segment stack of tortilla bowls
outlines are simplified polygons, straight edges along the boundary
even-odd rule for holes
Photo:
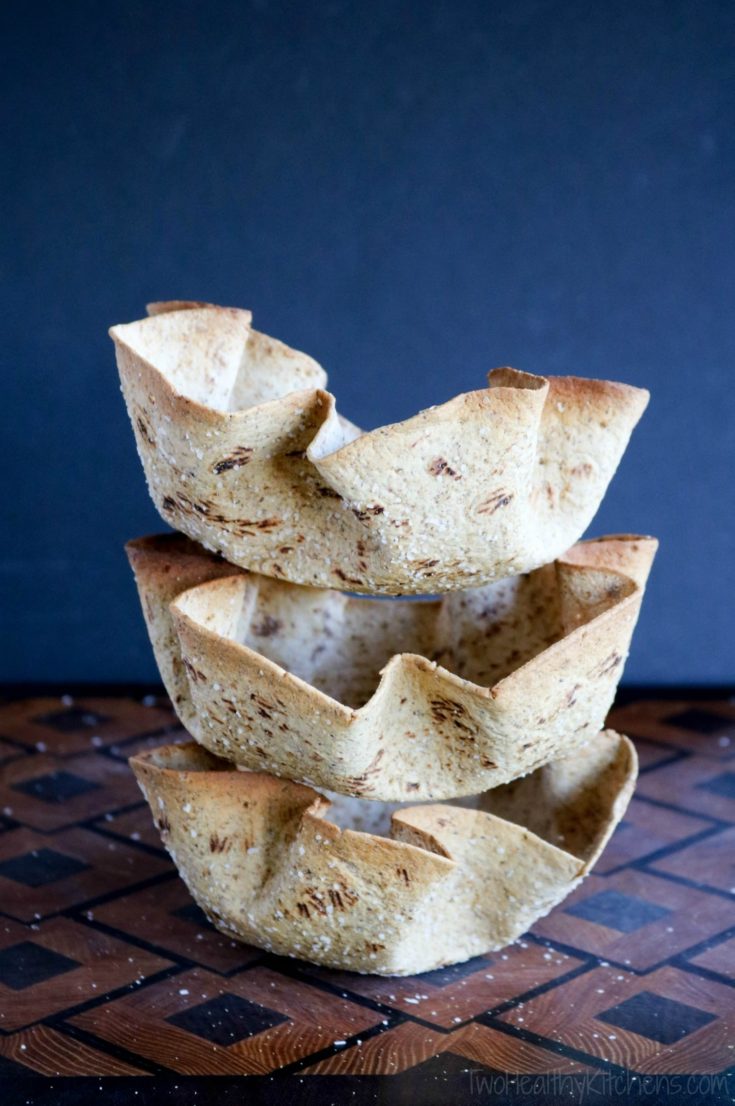
[[[487,387],[365,435],[339,415],[322,369],[312,359],[252,329],[249,311],[177,302],[151,306],[147,319],[112,329],[125,398],[154,504],[177,533],[134,541],[127,546],[160,672],[179,717],[194,740],[134,757],[131,762],[166,846],[199,905],[222,932],[275,952],[345,969],[384,974],[418,973],[505,946],[568,894],[592,867],[625,809],[636,779],[636,755],[627,738],[601,729],[619,681],[657,543],[626,534],[581,542],[649,396],[627,385],[574,378],[544,378],[504,368],[491,372]]]

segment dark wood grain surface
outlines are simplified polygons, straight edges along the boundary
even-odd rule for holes
[[[504,951],[410,979],[388,979],[337,972],[271,956],[217,934],[192,901],[162,848],[126,762],[135,750],[183,737],[165,699],[101,696],[77,699],[49,696],[7,702],[0,707],[0,1086],[40,1086],[38,1075],[70,1087],[85,1075],[126,1087],[181,1077],[290,1075],[300,1086],[351,1087],[362,1096],[392,1076],[396,1087],[408,1080],[462,1078],[468,1096],[482,1092],[481,1076],[505,1078],[505,1094],[524,1076],[542,1077],[540,1098],[553,1099],[551,1078],[694,1075],[714,1102],[735,1062],[735,707],[731,700],[646,699],[617,708],[610,722],[637,742],[642,768],[636,796],[593,875],[530,933]],[[143,1101],[131,1091],[119,1101]],[[321,1077],[350,1076],[346,1084]]]

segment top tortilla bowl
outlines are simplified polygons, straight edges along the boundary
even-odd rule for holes
[[[176,301],[152,306],[149,318],[111,328],[123,391],[153,502],[166,522],[236,565],[295,583],[374,594],[429,594],[481,586],[549,563],[574,544],[590,524],[648,400],[647,391],[623,384],[572,377],[546,378],[503,367],[490,373],[488,387],[461,395],[406,420],[364,434],[338,414],[322,368],[311,358],[251,329],[249,311]]]

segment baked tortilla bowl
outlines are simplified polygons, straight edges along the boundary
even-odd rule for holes
[[[602,728],[619,682],[657,542],[653,539],[626,535],[581,542],[556,562],[524,576],[434,601],[364,599],[329,590],[305,588],[236,570],[178,534],[137,540],[127,546],[161,676],[182,723],[203,747],[243,768],[264,771],[341,793],[384,801],[438,799],[475,794],[521,776],[579,746]]]
[[[461,395],[399,423],[364,433],[339,415],[323,369],[312,358],[252,329],[250,311],[178,302],[152,305],[149,318],[111,328],[123,391],[152,500],[167,523],[238,566],[296,583],[373,594],[439,593],[478,586],[533,569],[562,555],[588,528],[648,400],[648,392],[622,384],[572,377],[546,378],[506,368],[491,371],[488,387]]]
[[[508,945],[562,900],[591,869],[625,810],[634,786],[638,763],[630,740],[605,730],[572,756],[551,763],[524,778],[479,796],[470,803],[405,806],[393,810],[387,837],[357,829],[366,806],[368,821],[388,811],[379,804],[339,797],[332,808],[338,817],[330,821],[330,800],[311,788],[266,774],[240,771],[193,743],[164,747],[133,757],[130,761],[168,851],[197,903],[216,927],[229,936],[277,953],[340,969],[384,975],[415,975]]]

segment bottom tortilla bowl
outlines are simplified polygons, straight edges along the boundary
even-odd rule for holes
[[[469,799],[420,805],[384,804],[336,796],[333,801],[309,787],[266,774],[239,770],[193,743],[162,747],[130,759],[168,851],[198,904],[217,928],[230,936],[276,953],[335,968],[384,975],[410,975],[455,963],[508,945],[565,897],[591,869],[628,805],[637,774],[637,755],[628,738],[605,730],[572,755],[552,762],[523,778]],[[387,837],[350,827],[372,825],[392,813]],[[331,805],[335,822],[324,817]]]

